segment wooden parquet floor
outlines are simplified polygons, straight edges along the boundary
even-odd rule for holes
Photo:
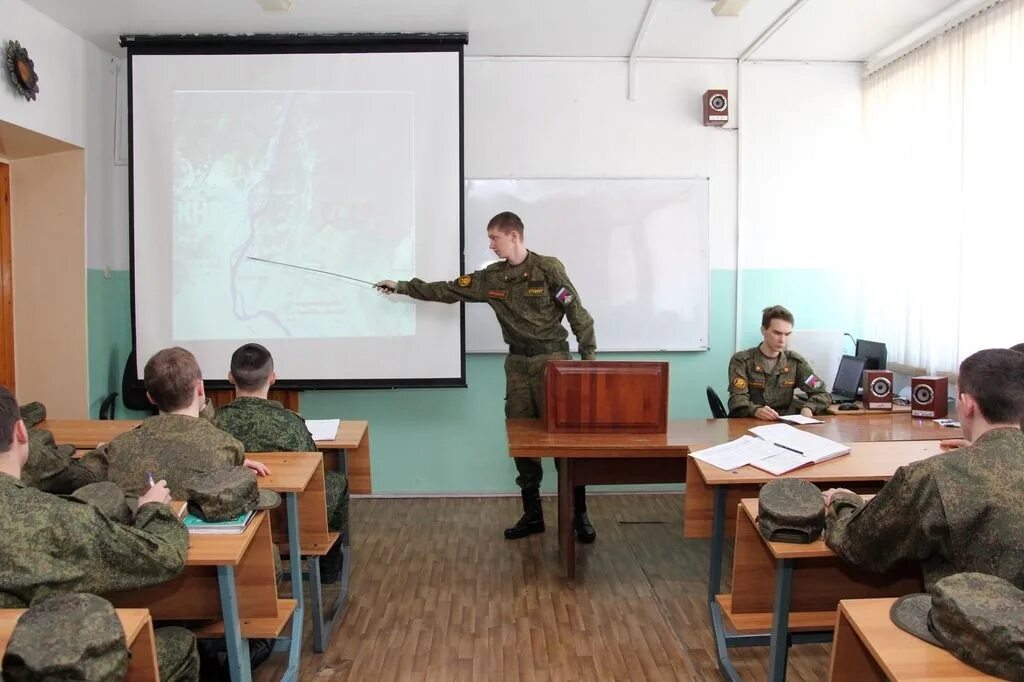
[[[543,500],[549,531],[523,540],[506,542],[500,532],[520,515],[519,498],[355,499],[351,507],[355,561],[352,576],[352,599],[345,618],[324,655],[312,654],[310,627],[306,629],[301,679],[323,681],[404,680],[473,681],[720,680],[706,605],[708,541],[682,539],[682,494],[591,495],[588,506],[599,538],[592,546],[579,545],[576,583],[562,577],[557,552],[554,497]],[[800,645],[791,649],[788,679],[802,682],[827,678],[829,645]],[[732,649],[733,662],[745,680],[766,680],[767,648]],[[259,682],[279,680],[285,657],[277,653],[253,674]]]

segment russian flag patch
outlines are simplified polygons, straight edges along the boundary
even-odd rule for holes
[[[565,287],[561,287],[555,294],[555,299],[564,307],[570,304],[574,299],[572,292]]]
[[[814,374],[810,374],[805,381],[806,386],[811,389],[816,389],[820,387],[824,386],[824,382]]]

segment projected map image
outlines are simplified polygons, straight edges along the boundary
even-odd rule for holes
[[[404,336],[415,334],[415,307],[381,295],[367,284],[255,260],[259,258],[370,281],[410,278],[415,269],[414,97],[406,92],[231,92],[175,92],[173,107],[173,335],[176,340]]]

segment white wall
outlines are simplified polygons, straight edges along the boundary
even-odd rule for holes
[[[108,264],[108,256],[117,250],[115,243],[119,240],[127,242],[126,208],[120,208],[115,201],[120,189],[115,186],[112,164],[114,93],[114,79],[110,54],[91,44],[19,0],[0,0],[0,15],[4,29],[2,47],[6,47],[6,39],[17,38],[33,60],[39,77],[40,92],[36,101],[30,102],[19,96],[5,82],[0,89],[0,119],[83,148],[86,152],[86,209],[89,267],[103,267]]]

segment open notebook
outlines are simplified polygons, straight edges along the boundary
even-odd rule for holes
[[[850,448],[844,444],[806,432],[785,424],[772,424],[749,429],[755,436],[746,435],[736,440],[715,447],[693,452],[689,455],[725,470],[731,470],[747,465],[753,466],[774,475],[779,475],[810,464],[819,463],[850,452]]]

